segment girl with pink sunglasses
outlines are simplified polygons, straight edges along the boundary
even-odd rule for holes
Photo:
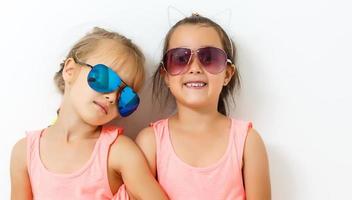
[[[235,66],[235,48],[232,41],[226,33],[218,24],[207,18],[196,14],[181,20],[172,27],[166,35],[162,59],[158,68],[154,75],[153,90],[154,97],[159,98],[173,96],[177,107],[176,113],[165,119],[159,120],[141,131],[135,140],[146,156],[153,174],[172,200],[197,199],[208,200],[264,200],[271,199],[268,159],[264,143],[258,133],[250,122],[229,117],[225,104],[228,97],[232,97],[234,89],[239,87],[240,83],[238,70]]]

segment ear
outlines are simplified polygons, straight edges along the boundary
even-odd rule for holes
[[[162,77],[164,77],[164,81],[167,87],[169,87],[169,76],[166,72],[165,75]]]
[[[160,68],[159,70],[161,71],[159,71],[161,78],[162,76],[167,87],[169,87],[169,76],[167,72],[166,72],[164,68]]]
[[[169,78],[168,74],[165,69],[165,68],[161,66],[163,64],[160,64],[159,69],[159,73],[162,78],[163,78],[165,83],[168,88],[169,86]]]
[[[224,86],[226,86],[230,81],[232,77],[235,73],[236,72],[236,68],[234,64],[231,64],[229,68],[228,66],[226,69],[224,82]]]
[[[73,83],[75,80],[77,78],[80,67],[74,60],[73,58],[69,58],[65,61],[63,70],[62,75],[65,82],[65,85],[69,85]]]

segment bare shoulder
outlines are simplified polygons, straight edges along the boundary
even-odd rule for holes
[[[255,161],[256,162],[267,163],[268,161],[267,157],[266,148],[263,140],[258,131],[253,128],[250,128],[248,131],[244,149],[244,155],[243,160],[244,158],[244,164],[248,164]]]
[[[27,140],[26,138],[22,138],[15,144],[12,150],[11,157],[10,169],[11,183],[11,199],[32,199],[32,194],[30,182],[28,173],[27,168]]]
[[[266,150],[265,145],[259,133],[254,129],[249,129],[245,145],[243,159],[243,172],[244,182],[246,189],[246,193],[247,199],[271,199],[271,191],[269,170],[269,166],[267,154]]]
[[[253,151],[266,151],[264,142],[262,138],[258,132],[258,131],[253,128],[250,128],[248,131],[248,132],[245,144],[245,152],[246,150]]]
[[[12,163],[14,164],[18,164],[25,165],[26,163],[27,145],[27,139],[25,138],[23,138],[18,141],[17,142],[14,146],[12,150],[11,156],[11,160],[13,161],[15,160],[17,161]]]
[[[127,165],[137,162],[143,161],[144,159],[142,152],[140,150],[134,141],[130,138],[128,136],[120,135],[112,145],[110,149],[109,156],[109,162],[110,162],[113,169],[120,171]]]
[[[146,159],[140,148],[130,138],[121,135],[117,139],[113,145],[110,150],[113,155],[113,159],[115,163],[113,167],[114,170],[121,175],[123,181],[131,195],[137,199],[166,199],[165,195],[155,179],[149,167]]]
[[[139,152],[139,149],[135,142],[130,138],[127,136],[123,135],[119,135],[115,142],[112,145],[109,153],[117,156],[121,155],[122,156],[127,154],[130,155],[134,154]]]
[[[137,144],[143,152],[145,157],[146,158],[150,169],[154,177],[156,176],[156,140],[153,127],[146,127],[139,133],[136,139],[136,142]]]
[[[142,129],[138,135],[137,134],[136,140],[135,140],[137,144],[141,147],[155,147],[155,136],[153,127],[147,127],[143,129]]]

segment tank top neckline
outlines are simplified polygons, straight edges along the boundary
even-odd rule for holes
[[[171,153],[174,158],[176,158],[177,162],[178,162],[185,167],[193,171],[203,172],[207,172],[212,170],[216,168],[222,164],[228,157],[232,148],[233,136],[234,127],[233,123],[234,123],[232,118],[228,118],[230,119],[230,125],[228,138],[227,147],[223,155],[218,160],[211,164],[207,166],[203,167],[196,167],[191,165],[179,157],[176,152],[172,143],[170,131],[169,122],[169,118],[166,118],[165,121],[165,126],[168,134],[167,136],[167,140],[168,144],[170,147]]]
[[[38,155],[36,155],[39,160],[39,165],[42,169],[45,172],[49,174],[58,178],[73,178],[78,176],[85,172],[93,163],[94,160],[97,154],[99,143],[100,143],[102,139],[102,135],[104,131],[104,126],[102,126],[99,137],[95,143],[94,147],[89,159],[78,169],[73,171],[74,172],[66,173],[59,173],[51,171],[46,167],[42,161],[40,153],[40,140],[42,136],[42,135],[47,128],[45,128],[41,130],[39,135],[38,138],[37,146],[38,150],[36,153]]]

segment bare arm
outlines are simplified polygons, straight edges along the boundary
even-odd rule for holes
[[[22,139],[16,143],[12,151],[11,158],[10,168],[11,184],[11,199],[14,200],[32,200],[32,192],[28,173],[27,168],[26,159],[26,138]]]
[[[244,151],[244,157],[243,174],[246,193],[247,200],[271,200],[271,191],[269,171],[268,159],[264,143],[257,131],[253,129],[250,129],[246,140]]]
[[[136,139],[136,142],[144,154],[147,160],[151,171],[154,177],[156,177],[156,143],[154,133],[154,131],[152,127],[146,127],[148,128],[144,128],[138,135]]]
[[[114,169],[121,174],[122,177],[127,189],[132,195],[135,199],[152,200],[158,200],[167,199],[167,197],[151,173],[145,158],[143,154],[135,143],[129,138],[125,136],[119,136],[117,140],[110,150],[110,152],[113,156],[111,163]]]

